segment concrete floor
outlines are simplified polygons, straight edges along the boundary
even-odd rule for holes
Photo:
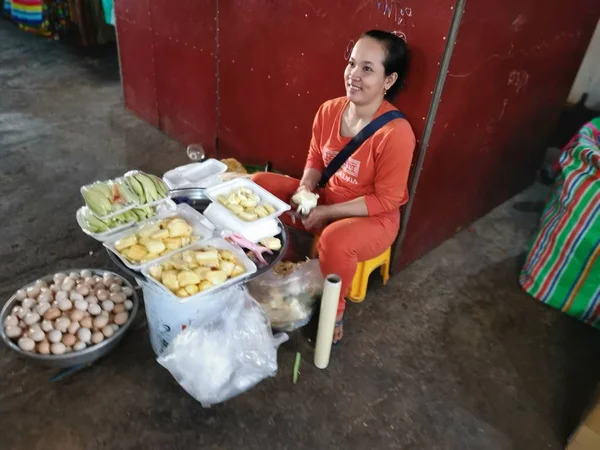
[[[280,373],[244,395],[210,409],[204,409],[176,384],[169,373],[154,361],[143,314],[119,348],[92,367],[60,382],[49,382],[56,372],[24,361],[5,348],[0,348],[0,449],[239,449],[243,448],[310,449],[560,449],[574,427],[600,374],[600,333],[533,300],[521,291],[515,279],[528,241],[536,226],[537,214],[531,206],[543,199],[547,191],[539,186],[527,190],[398,275],[384,288],[373,286],[365,303],[349,306],[344,344],[334,350],[331,366],[323,372],[311,365],[312,351],[305,333],[299,331],[279,350]],[[78,187],[91,180],[114,176],[134,167],[157,173],[186,161],[181,147],[122,108],[117,62],[113,53],[91,57],[19,31],[0,20],[0,267],[0,297],[5,299],[21,285],[43,274],[72,267],[113,267],[101,246],[78,230],[74,215],[81,202]],[[290,383],[295,351],[300,350],[304,357],[299,385]]]

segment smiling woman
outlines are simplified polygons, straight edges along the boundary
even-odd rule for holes
[[[324,102],[315,117],[305,170],[301,180],[270,173],[255,174],[253,180],[287,203],[297,192],[313,192],[319,194],[319,204],[302,218],[303,228],[319,233],[319,260],[323,274],[339,274],[342,279],[341,297],[339,303],[334,342],[341,340],[343,334],[342,319],[345,307],[345,300],[359,261],[368,260],[384,252],[394,241],[399,230],[400,218],[399,208],[408,201],[407,181],[416,140],[410,125],[390,102],[402,87],[408,66],[408,50],[405,41],[391,33],[374,29],[363,34],[352,50],[343,76],[347,96]],[[340,163],[340,168],[328,179],[326,169],[333,162]]]

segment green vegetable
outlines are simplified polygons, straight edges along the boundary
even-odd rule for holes
[[[293,369],[293,384],[297,384],[298,379],[299,375],[299,370],[301,359],[301,355],[298,351],[296,354],[295,361]]]
[[[137,174],[133,176],[142,186],[145,194],[147,203],[155,201],[161,199],[152,180],[144,174]]]
[[[105,195],[103,187],[108,187],[102,183],[97,183],[94,185],[87,186],[82,189],[82,195],[88,207],[97,215],[104,216],[112,212],[113,207],[109,198]]]
[[[133,175],[128,175],[130,176],[125,176],[125,181],[129,184],[130,188],[134,191],[140,200],[142,204],[147,202],[146,196],[142,185]]]

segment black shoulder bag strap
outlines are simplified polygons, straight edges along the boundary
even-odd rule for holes
[[[369,138],[378,130],[392,120],[405,117],[399,110],[393,110],[385,113],[372,121],[361,130],[333,159],[325,169],[317,186],[323,188],[334,174],[338,171],[353,153]]]

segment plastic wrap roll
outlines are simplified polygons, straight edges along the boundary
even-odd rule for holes
[[[341,278],[339,275],[331,274],[325,278],[323,294],[321,304],[314,360],[315,366],[321,369],[325,369],[329,363],[330,356],[335,326],[335,322],[341,288]]]

